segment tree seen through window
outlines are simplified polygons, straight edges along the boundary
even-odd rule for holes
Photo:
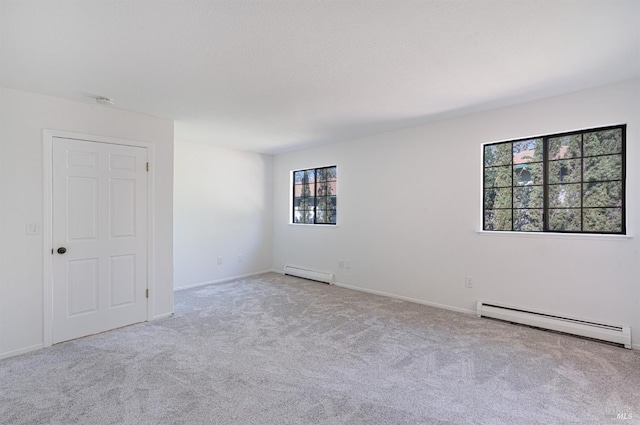
[[[293,171],[293,222],[303,224],[337,224],[337,167],[335,166]]]
[[[597,233],[625,233],[624,181],[625,147],[625,125],[621,125],[528,139],[484,145],[483,196],[483,230],[502,231]]]

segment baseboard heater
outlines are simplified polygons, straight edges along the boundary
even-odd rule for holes
[[[332,273],[305,268],[289,265],[284,265],[284,274],[312,280],[326,283],[330,284],[330,285],[334,283],[334,274]]]
[[[477,316],[493,318],[527,325],[539,328],[552,330],[610,342],[621,344],[626,348],[631,349],[631,330],[629,326],[598,323],[544,313],[542,313],[480,301],[477,301]]]

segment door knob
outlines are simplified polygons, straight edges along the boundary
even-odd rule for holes
[[[57,249],[58,254],[62,254],[66,253],[67,249],[65,247],[61,247]]]

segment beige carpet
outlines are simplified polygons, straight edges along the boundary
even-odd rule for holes
[[[176,293],[175,316],[57,345],[52,348],[0,361],[0,424],[465,424],[640,424],[640,353],[606,344],[499,322],[275,274],[266,275]]]

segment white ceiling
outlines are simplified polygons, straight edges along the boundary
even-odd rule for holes
[[[1,45],[0,86],[90,102],[98,95],[114,98],[116,108],[174,119],[176,139],[266,153],[275,153],[323,143],[331,143],[444,118],[640,77],[640,1],[602,0],[382,0],[233,0],[229,1],[161,0],[0,0]]]

